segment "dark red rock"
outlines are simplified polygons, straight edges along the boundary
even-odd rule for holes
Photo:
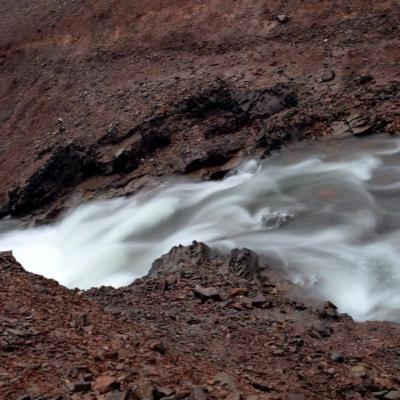
[[[120,384],[117,380],[117,379],[111,376],[104,375],[99,377],[98,377],[92,385],[92,389],[99,392],[100,393],[106,393],[113,390],[118,389],[120,388]]]

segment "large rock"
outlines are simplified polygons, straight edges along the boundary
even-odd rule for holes
[[[173,247],[171,251],[155,261],[154,262],[149,272],[148,276],[153,278],[161,275],[165,275],[173,273],[182,272],[186,269],[190,269],[194,267],[197,267],[201,264],[209,261],[213,252],[211,250],[206,244],[195,241],[189,246],[183,246],[181,245]]]
[[[254,252],[248,249],[235,249],[231,251],[229,262],[229,271],[237,276],[248,279],[252,279],[256,278],[259,274],[261,270],[258,257]]]

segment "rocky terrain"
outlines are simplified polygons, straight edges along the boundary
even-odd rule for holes
[[[263,156],[291,141],[319,137],[337,137],[382,132],[393,134],[399,131],[399,44],[400,6],[397,0],[284,1],[244,0],[168,1],[79,0],[64,2],[54,0],[26,1],[3,0],[0,5],[0,215],[24,216],[37,214],[37,219],[53,219],[61,209],[93,197],[108,197],[132,193],[141,188],[156,185],[167,176],[189,174],[199,179],[219,178],[243,158],[252,155]]]
[[[28,223],[52,222],[62,210],[93,198],[110,198],[152,187],[172,176],[188,175],[195,179],[219,179],[248,156],[264,157],[296,140],[328,140],[374,133],[396,135],[400,129],[400,36],[400,5],[398,0],[349,0],[234,1],[212,0],[68,0],[1,0],[0,11],[0,217],[21,218]],[[0,255],[0,400],[79,399],[137,400],[400,399],[399,327],[383,322],[355,323],[349,316],[339,314],[332,303],[314,304],[299,299],[291,285],[271,279],[268,266],[259,265],[257,255],[248,250],[235,250],[229,255],[215,255],[203,244],[195,243],[189,248],[178,247],[154,263],[149,276],[121,289],[69,290],[52,281],[26,272],[8,252]]]
[[[0,392],[3,399],[99,399],[190,400],[223,399],[236,400],[301,399],[400,399],[399,329],[388,323],[373,322],[356,323],[347,315],[338,314],[335,306],[329,302],[318,307],[309,307],[294,299],[285,284],[275,285],[267,278],[269,267],[259,264],[257,256],[249,250],[234,250],[227,256],[216,255],[205,245],[195,242],[191,247],[177,247],[154,263],[149,276],[123,288],[115,289],[105,287],[84,292],[64,289],[55,282],[26,272],[15,261],[10,253],[2,253],[0,261],[0,346],[1,350],[0,379]]]

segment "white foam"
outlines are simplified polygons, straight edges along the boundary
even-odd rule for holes
[[[122,286],[146,274],[154,260],[178,244],[188,245],[194,240],[203,241],[226,252],[233,247],[248,247],[283,269],[292,280],[307,287],[316,296],[333,301],[340,309],[358,319],[383,319],[400,321],[400,213],[397,207],[400,199],[400,186],[399,139],[375,139],[342,141],[334,145],[300,145],[273,157],[264,162],[248,161],[223,181],[195,183],[191,182],[175,182],[155,191],[130,198],[91,202],[80,206],[54,225],[10,232],[0,235],[0,251],[13,250],[16,257],[28,270],[57,280],[67,286],[85,288],[103,285]]]

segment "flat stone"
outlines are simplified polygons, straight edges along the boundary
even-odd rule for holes
[[[120,388],[120,383],[113,377],[104,375],[97,378],[94,383],[92,387],[93,390],[101,393],[105,393],[111,391],[111,390],[115,390]]]
[[[386,399],[391,400],[395,400],[400,399],[400,391],[390,391],[390,392],[384,395],[383,398]]]
[[[332,135],[336,137],[344,137],[350,135],[351,135],[352,132],[351,132],[349,127],[348,124],[338,121],[340,122],[337,122],[333,123],[331,127]]]
[[[350,369],[351,374],[356,377],[363,377],[367,376],[367,370],[364,366],[358,365],[359,366],[355,366]]]
[[[372,128],[370,125],[363,125],[365,126],[356,127],[352,128],[352,131],[355,136],[361,136],[366,135],[370,133]]]
[[[234,378],[230,375],[224,372],[220,372],[215,375],[214,380],[215,383],[226,387],[232,390],[236,390],[236,384]]]
[[[362,118],[362,116],[358,113],[354,113],[352,114],[348,117],[347,117],[346,121],[349,123],[350,123],[355,120]]]

